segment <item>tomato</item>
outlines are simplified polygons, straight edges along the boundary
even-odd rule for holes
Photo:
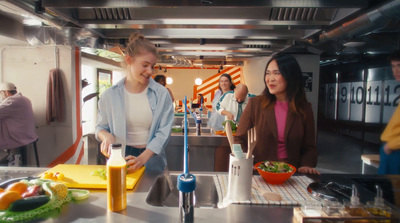
[[[22,198],[30,197],[39,195],[41,187],[42,186],[36,185],[34,186],[32,186],[28,187],[27,191],[22,194]]]
[[[21,195],[22,194],[27,190],[28,186],[28,185],[22,182],[15,182],[17,183],[13,183],[9,185],[6,189],[6,191],[13,191],[17,192]]]
[[[0,194],[0,210],[5,210],[9,208],[10,204],[17,200],[21,199],[22,198],[20,194],[18,192],[14,191],[6,191]]]

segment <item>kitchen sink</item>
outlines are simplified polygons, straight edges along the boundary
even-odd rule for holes
[[[177,207],[179,206],[179,192],[176,187],[178,174],[171,174],[170,176],[173,186],[172,192],[170,189],[167,179],[167,175],[162,175],[157,178],[148,195],[146,199],[147,203],[154,206]],[[217,204],[219,200],[214,181],[213,175],[198,174],[194,174],[196,178],[196,188],[194,193],[195,199],[195,207],[200,208],[218,208]]]

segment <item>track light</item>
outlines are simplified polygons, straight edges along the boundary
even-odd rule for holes
[[[162,68],[163,67],[159,66],[159,70],[162,70]]]
[[[168,72],[167,71],[166,67],[165,69],[164,67],[164,73]]]
[[[223,70],[223,66],[221,64],[220,69],[221,70]]]

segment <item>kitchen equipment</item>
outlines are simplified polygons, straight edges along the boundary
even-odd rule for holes
[[[242,149],[240,144],[233,144],[233,150],[232,152],[236,158],[241,159],[245,157],[245,156]]]
[[[258,185],[253,184],[252,187],[255,189],[260,193],[261,193],[264,198],[268,200],[275,201],[281,201],[282,199],[281,195],[277,193],[270,191],[268,191],[257,186]]]
[[[251,193],[252,177],[253,167],[252,169],[253,161],[253,157],[250,159],[246,159],[244,155],[242,159],[236,157],[232,154],[230,154],[229,171],[227,198],[233,201],[251,201]]]
[[[335,182],[322,183],[318,182],[312,182],[314,183],[310,183],[307,187],[307,190],[312,196],[318,198],[316,199],[320,199],[330,201],[336,201],[336,200],[341,202],[345,201],[349,201],[352,193],[352,188],[349,187],[345,185],[339,184]]]
[[[256,130],[254,126],[252,129],[251,127],[251,129],[247,131],[248,135],[248,148],[247,157],[245,158],[249,159],[251,157],[256,144]]]
[[[184,173],[177,177],[177,187],[179,191],[179,218],[181,222],[193,222],[194,216],[194,201],[195,203],[194,191],[196,188],[196,177],[192,174],[189,173],[188,165],[189,159],[188,153],[187,128],[188,126],[186,121],[187,119],[187,112],[185,108],[184,115],[185,124],[184,127],[185,131],[184,132]],[[184,103],[186,106],[187,100],[186,95],[184,99]]]
[[[265,171],[257,167],[262,163],[265,163],[263,162],[259,162],[254,165],[259,174],[260,174],[267,183],[272,184],[282,184],[287,180],[295,173],[297,169],[293,165],[289,164],[286,165],[288,165],[293,169],[292,172],[280,173],[276,173]]]
[[[60,164],[46,171],[47,172],[55,173],[59,172],[64,174],[65,178],[63,181],[55,180],[61,182],[65,183],[69,188],[77,188],[100,189],[107,189],[107,180],[103,180],[98,176],[93,176],[92,173],[94,170],[101,169],[106,169],[106,165],[86,165],[64,164]],[[126,181],[127,189],[133,189],[140,179],[144,172],[145,168],[146,167],[142,167],[135,172],[126,175]]]
[[[233,137],[231,126],[231,124],[228,120],[225,124],[225,129],[229,144],[232,152],[233,152],[233,146],[234,142]]]

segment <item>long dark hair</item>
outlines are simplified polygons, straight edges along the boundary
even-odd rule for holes
[[[274,105],[276,101],[276,96],[270,93],[265,80],[266,72],[268,67],[271,62],[275,60],[277,64],[282,77],[286,80],[287,84],[286,93],[288,98],[289,104],[293,111],[300,114],[304,116],[303,108],[307,102],[305,91],[303,85],[302,72],[300,67],[297,61],[293,56],[286,54],[277,54],[272,57],[268,62],[265,69],[264,74],[264,78],[265,88],[262,94],[264,97],[262,104],[264,107],[268,107]]]
[[[223,77],[227,77],[229,79],[230,85],[230,90],[234,90],[236,87],[233,83],[232,79],[230,75],[226,73],[225,73],[221,75],[219,79],[219,80]],[[222,94],[222,90],[219,83],[219,89],[221,92]]]

